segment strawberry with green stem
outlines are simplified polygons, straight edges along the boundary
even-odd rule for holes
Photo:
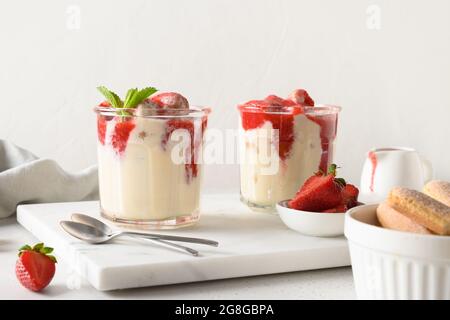
[[[336,173],[337,165],[331,164],[326,174],[322,171],[317,172],[315,175],[306,180],[306,181],[294,198],[289,203],[289,207],[297,210],[318,212],[338,206],[342,200],[341,189],[345,184],[345,180],[340,178],[336,178]]]
[[[51,281],[55,273],[55,265],[57,262],[56,258],[52,255],[49,254],[53,252],[53,248],[45,247],[43,243],[38,243],[32,247],[28,245],[22,246],[19,250],[19,259],[17,260],[15,269],[16,275],[20,283],[26,288],[33,291],[39,291],[46,287]]]
[[[321,212],[331,213],[344,212],[348,209],[357,205],[357,199],[359,191],[354,185],[348,184],[346,182],[343,178],[336,178],[337,164],[331,164],[327,173],[320,171],[308,179],[306,181],[297,193],[295,197],[288,203],[289,207],[295,209],[304,211]]]

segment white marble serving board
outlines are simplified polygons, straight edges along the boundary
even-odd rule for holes
[[[96,245],[84,243],[65,233],[58,223],[62,220],[70,220],[71,213],[78,212],[85,213],[99,218],[99,202],[80,202],[22,205],[17,208],[17,219],[19,223],[47,245],[55,248],[55,254],[60,260],[64,259],[71,265],[98,290],[108,290],[161,285],[287,272],[345,266],[351,265],[345,237],[331,238],[321,238],[304,236],[288,229],[277,215],[252,212],[240,202],[237,195],[207,195],[202,198],[201,221],[194,226],[183,229],[157,232],[217,240],[220,244],[218,248],[192,244],[188,244],[201,252],[201,256],[195,257],[159,246],[148,241],[141,241],[130,238],[118,238],[111,243]]]

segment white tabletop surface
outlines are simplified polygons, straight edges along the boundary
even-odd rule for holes
[[[49,287],[40,293],[31,292],[21,286],[17,281],[14,270],[17,257],[17,249],[24,244],[33,244],[39,241],[17,223],[15,217],[0,220],[0,299],[354,299],[355,295],[350,267],[261,276],[166,286],[105,292],[98,291],[71,271],[70,267],[62,262],[58,263],[55,277]]]

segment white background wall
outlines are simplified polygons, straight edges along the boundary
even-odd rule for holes
[[[450,1],[372,0],[319,1],[293,0],[276,1],[246,0],[157,0],[153,1],[137,0],[118,1],[98,0],[0,0],[0,91],[1,95],[0,138],[9,139],[41,156],[57,159],[67,170],[77,170],[96,162],[96,133],[92,106],[101,99],[94,87],[102,84],[122,92],[133,86],[155,85],[158,89],[180,91],[194,104],[208,104],[215,109],[210,119],[210,126],[224,129],[237,127],[236,104],[249,99],[263,97],[270,93],[285,95],[297,87],[305,87],[318,102],[343,105],[338,135],[337,161],[343,168],[341,173],[357,183],[366,151],[373,146],[402,145],[417,148],[433,162],[438,178],[450,179]],[[207,167],[205,186],[206,191],[238,190],[238,172],[234,166]],[[380,29],[372,29],[374,20],[378,8],[380,15]],[[80,10],[79,30],[75,15]]]

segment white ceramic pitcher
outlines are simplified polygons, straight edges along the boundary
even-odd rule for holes
[[[431,180],[433,176],[433,170],[430,162],[423,157],[414,149],[402,147],[390,147],[388,148],[376,148],[368,152],[361,176],[360,191],[360,201],[366,203],[378,203],[384,201],[393,187],[400,186],[412,189],[421,190],[425,183]]]

